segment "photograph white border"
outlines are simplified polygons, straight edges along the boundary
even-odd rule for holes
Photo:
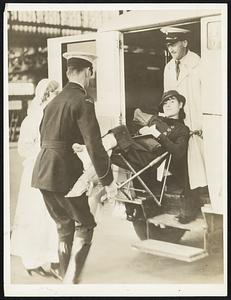
[[[11,270],[10,261],[10,217],[9,188],[10,184],[9,179],[9,141],[8,126],[9,122],[8,115],[8,72],[7,27],[7,10],[60,10],[61,5],[63,10],[126,10],[130,9],[134,10],[138,9],[140,10],[161,9],[178,9],[179,7],[183,9],[202,9],[218,8],[222,10],[225,27],[222,32],[224,42],[227,38],[227,5],[215,3],[209,4],[163,3],[165,4],[143,4],[139,3],[135,4],[92,4],[88,3],[84,4],[52,4],[47,3],[43,4],[35,3],[31,4],[19,3],[6,3],[4,15],[4,116],[4,292],[5,296],[223,296],[227,295],[227,207],[225,207],[224,220],[224,284],[200,284],[192,284],[188,285],[182,284],[166,284],[124,285],[91,285],[85,284],[81,285],[34,285],[10,284],[10,277]],[[223,49],[223,72],[224,76],[223,85],[223,99],[227,99],[227,43]],[[226,193],[227,187],[227,140],[224,139],[223,152],[223,163],[224,193]],[[227,101],[223,105],[223,134],[227,138]],[[227,194],[223,196],[227,198]]]

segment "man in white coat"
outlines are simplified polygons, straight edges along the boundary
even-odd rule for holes
[[[191,132],[188,148],[188,173],[189,179],[188,194],[188,201],[185,202],[185,208],[182,212],[179,221],[186,223],[195,217],[199,210],[200,206],[199,188],[207,186],[207,182],[204,157],[203,142],[202,131],[201,82],[200,57],[195,53],[189,50],[188,45],[188,38],[189,30],[173,27],[165,27],[160,29],[165,35],[165,40],[167,48],[172,58],[165,67],[164,72],[164,90],[176,90],[186,98],[185,112],[186,116],[185,120],[185,125],[189,127]]]

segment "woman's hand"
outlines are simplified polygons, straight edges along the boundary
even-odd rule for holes
[[[144,135],[148,135],[148,134],[152,135],[156,138],[158,138],[160,136],[161,132],[160,133],[158,129],[157,131],[156,124],[153,125],[149,127],[147,126],[142,127],[139,131],[140,134]]]
[[[142,127],[139,131],[139,132],[141,135],[145,135],[152,134],[151,130],[150,132],[150,127],[146,126]]]
[[[190,131],[190,136],[196,135],[203,139],[203,134],[202,130],[193,130],[195,131]]]
[[[156,124],[153,125],[149,127],[152,133],[151,134],[156,138],[158,138],[160,136],[161,132],[156,128]]]

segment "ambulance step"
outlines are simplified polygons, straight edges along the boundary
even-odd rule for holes
[[[213,211],[215,210],[213,210],[211,204],[205,204],[205,205],[201,207],[201,209],[203,213],[207,213],[211,214],[218,213]]]
[[[163,214],[156,216],[147,220],[147,222],[153,224],[157,226],[163,227],[166,226],[182,229],[189,231],[196,231],[204,229],[208,228],[207,227],[205,220],[202,218],[198,218],[186,224],[182,224],[176,219],[175,215],[169,214]]]
[[[177,244],[162,241],[147,239],[149,240],[140,241],[132,245],[132,249],[133,248],[142,252],[154,255],[167,257],[170,258],[187,262],[192,262],[203,258],[207,256],[208,256],[208,254],[204,249]]]

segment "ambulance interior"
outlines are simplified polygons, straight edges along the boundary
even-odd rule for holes
[[[159,104],[163,90],[163,77],[164,67],[171,58],[165,46],[163,35],[159,28],[124,33],[124,57],[125,79],[125,90],[126,112],[126,123],[129,124],[133,118],[134,110],[138,107],[142,110],[148,113],[157,113]],[[200,21],[197,20],[186,24],[171,24],[168,26],[173,26],[190,30],[189,43],[189,48],[200,56]]]

